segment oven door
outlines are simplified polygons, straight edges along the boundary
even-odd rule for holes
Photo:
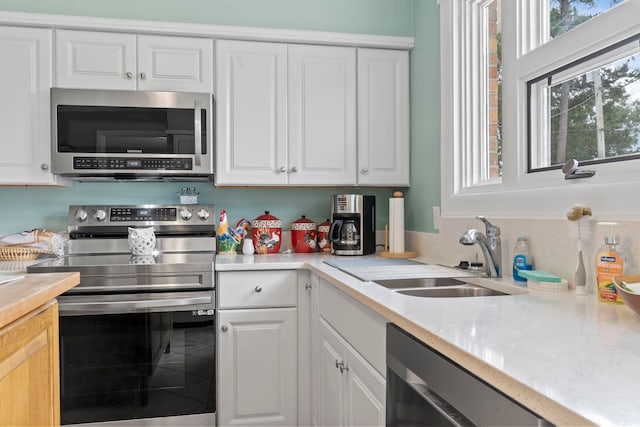
[[[60,333],[61,424],[66,424],[156,418],[164,417],[152,425],[160,425],[162,420],[174,425],[181,423],[174,416],[191,416],[199,424],[213,425],[215,421],[215,363],[214,290],[208,291],[145,294],[109,295],[79,295],[59,297]]]

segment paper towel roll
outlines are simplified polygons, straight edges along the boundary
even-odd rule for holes
[[[405,235],[404,228],[404,198],[394,195],[394,197],[389,199],[389,252],[394,253],[401,253],[405,252],[405,244],[404,239]]]

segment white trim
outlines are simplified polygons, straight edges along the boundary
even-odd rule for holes
[[[450,3],[462,3],[470,0],[453,0],[443,3],[441,16],[442,134],[442,216],[447,217],[466,217],[482,214],[500,218],[563,218],[572,205],[578,203],[590,205],[596,215],[617,218],[637,218],[640,207],[640,197],[635,197],[640,179],[640,160],[591,165],[587,168],[598,171],[592,179],[566,180],[560,170],[527,174],[526,82],[546,73],[640,32],[640,0],[628,0],[605,13],[593,18],[580,26],[546,43],[543,30],[528,33],[527,28],[542,28],[541,24],[530,23],[546,16],[546,0],[506,0],[502,1],[503,51],[503,144],[502,151],[504,162],[502,183],[461,188],[458,184],[462,166],[459,146],[464,145],[460,140],[466,125],[455,112],[455,106],[461,100],[458,88],[466,79],[458,63],[459,47],[454,35],[460,31],[449,21],[455,9]]]
[[[119,19],[78,16],[56,15],[0,11],[0,25],[41,27],[43,28],[140,33],[155,35],[174,35],[196,37],[208,37],[222,39],[262,41],[362,47],[402,49],[408,50],[414,47],[414,37],[408,37],[314,31],[235,26],[182,23],[174,22]]]

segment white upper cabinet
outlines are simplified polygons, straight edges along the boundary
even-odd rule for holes
[[[342,47],[297,45],[290,45],[288,62],[289,74],[288,118],[289,138],[289,160],[290,184],[297,185],[313,184],[334,185],[356,185],[356,48]]]
[[[47,29],[8,27],[0,27],[0,57],[3,61],[0,70],[0,125],[3,134],[0,140],[0,185],[61,185],[69,182],[58,178],[50,172],[51,147],[50,138],[50,117],[51,57],[52,31]]]
[[[218,185],[284,185],[288,183],[287,139],[286,118],[287,72],[287,48],[285,44],[258,42],[232,41],[221,40],[216,42],[216,102],[217,106],[216,127],[216,169],[215,180]]]
[[[391,185],[408,186],[410,181],[409,81],[409,56],[407,51],[379,49],[358,49],[358,185]]]
[[[216,43],[216,92],[217,98],[216,185],[356,185],[356,68],[354,48],[298,45],[276,43],[221,40]]]
[[[213,90],[213,40],[205,38],[136,35],[116,33],[64,30],[56,30],[56,70],[55,86],[69,88],[203,92],[210,94]]]

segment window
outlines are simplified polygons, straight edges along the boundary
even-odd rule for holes
[[[640,151],[640,37],[636,36],[631,39],[597,53],[591,58],[580,60],[576,63],[528,81],[529,173],[550,168],[559,168],[568,160],[573,158],[584,164],[626,160],[638,158]]]
[[[449,0],[441,3],[441,45],[442,211],[444,215],[487,215],[515,217],[562,217],[574,202],[590,204],[594,211],[632,217],[640,211],[640,198],[635,202],[626,197],[640,179],[640,19],[640,0],[511,0],[502,2],[477,0]],[[575,158],[597,172],[593,178],[566,181],[560,170],[565,160]],[[491,44],[492,8],[496,10],[496,46],[502,48],[492,57]],[[492,58],[499,58],[495,74],[490,68]],[[499,91],[490,91],[494,75]],[[498,114],[491,109],[496,105],[500,108]],[[497,127],[489,119],[497,117]]]

